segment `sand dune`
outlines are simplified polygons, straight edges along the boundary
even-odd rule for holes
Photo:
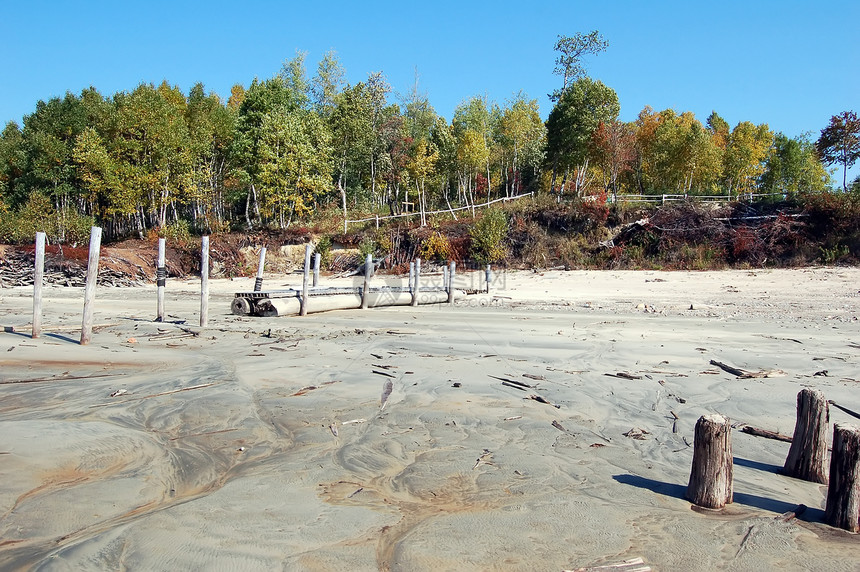
[[[490,292],[447,305],[340,311],[295,318],[250,318],[229,314],[231,292],[251,289],[252,281],[214,281],[208,328],[197,328],[199,302],[195,282],[168,282],[167,324],[154,323],[155,288],[98,289],[94,321],[101,326],[88,347],[77,345],[83,289],[45,288],[44,337],[29,339],[30,290],[0,290],[0,450],[0,569],[378,570],[562,570],[640,557],[656,570],[728,569],[856,570],[860,557],[858,538],[821,524],[826,488],[779,475],[789,444],[740,433],[742,423],[792,434],[796,393],[804,387],[821,388],[829,399],[860,410],[860,270],[839,268],[784,271],[671,272],[514,272],[497,275]],[[735,502],[722,511],[696,511],[683,499],[692,457],[693,426],[700,414],[724,413],[734,422]],[[709,364],[712,358],[751,371],[780,370],[782,375],[740,380]],[[798,520],[784,522],[777,517],[803,502],[811,508]],[[267,288],[300,283],[296,276],[267,276]],[[464,285],[481,283],[478,274],[459,276]],[[849,420],[833,409],[831,420]]]

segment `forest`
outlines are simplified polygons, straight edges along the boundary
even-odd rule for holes
[[[476,95],[463,100],[449,120],[438,115],[417,82],[408,93],[396,95],[381,72],[351,86],[335,53],[327,53],[310,75],[301,51],[273,77],[234,86],[227,102],[198,83],[186,93],[165,81],[105,96],[94,87],[39,102],[21,125],[10,121],[0,134],[0,243],[30,242],[36,230],[44,230],[55,243],[84,241],[92,224],[102,225],[109,240],[168,231],[184,235],[287,228],[333,220],[467,206],[526,193],[555,198],[555,203],[612,202],[620,195],[725,195],[737,198],[764,195],[785,198],[832,192],[856,195],[860,182],[843,178],[860,153],[860,123],[852,111],[836,114],[818,138],[811,134],[793,138],[745,120],[732,126],[715,111],[702,121],[689,112],[643,108],[634,122],[619,121],[620,105],[614,89],[587,75],[581,57],[602,51],[607,45],[597,32],[559,37],[555,72],[563,78],[545,122],[535,100],[520,92],[501,104]],[[842,166],[842,181],[836,182],[829,165]]]

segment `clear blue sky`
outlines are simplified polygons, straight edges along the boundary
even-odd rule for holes
[[[552,74],[555,37],[598,29],[611,44],[605,53],[587,60],[590,75],[616,90],[621,103],[621,119],[632,121],[644,106],[693,112],[703,122],[714,109],[732,125],[745,120],[765,124],[792,137],[810,131],[815,139],[833,114],[848,110],[860,111],[860,3],[855,0],[706,2],[686,1],[467,1],[396,2],[350,1],[219,1],[196,2],[151,0],[143,2],[7,0],[1,10],[5,27],[0,37],[0,122],[18,121],[34,110],[37,101],[94,86],[105,95],[132,89],[142,82],[178,84],[185,92],[198,80],[226,99],[233,84],[272,77],[297,50],[306,51],[309,75],[325,52],[335,49],[351,83],[364,80],[371,71],[382,71],[396,92],[408,92],[418,72],[420,86],[438,113],[450,120],[455,106],[475,94],[502,103],[520,90],[538,100],[544,119],[551,108],[546,95],[558,86],[561,78]]]

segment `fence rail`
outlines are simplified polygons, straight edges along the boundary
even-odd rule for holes
[[[664,204],[668,202],[688,201],[707,202],[730,202],[734,200],[752,200],[756,198],[774,198],[785,199],[786,195],[782,193],[772,193],[768,194],[754,193],[744,193],[737,195],[698,195],[676,194],[649,195],[621,194],[617,195],[617,199],[611,196],[608,197],[608,202],[655,203]]]
[[[377,229],[379,226],[379,221],[408,217],[433,215],[450,213],[453,214],[460,211],[469,210],[474,213],[475,209],[484,208],[496,203],[511,201],[531,196],[534,194],[531,192],[510,197],[504,197],[490,201],[461,207],[432,211],[415,211],[393,215],[368,217],[360,219],[351,220],[347,219],[344,220],[344,233],[346,233],[349,224],[362,223],[375,221]]]

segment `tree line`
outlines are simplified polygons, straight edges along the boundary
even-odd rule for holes
[[[556,72],[564,76],[563,86],[552,95],[554,106],[544,123],[536,100],[520,92],[501,105],[484,97],[470,97],[457,107],[450,121],[438,115],[417,82],[407,94],[395,95],[381,72],[353,85],[344,82],[344,70],[333,52],[327,53],[310,76],[302,52],[295,55],[271,78],[233,87],[227,102],[198,83],[186,93],[169,83],[147,84],[106,97],[93,88],[39,102],[21,125],[10,121],[0,135],[0,216],[8,221],[27,217],[54,222],[57,240],[64,241],[68,230],[96,220],[112,238],[180,225],[204,233],[237,228],[284,228],[323,212],[356,210],[395,213],[462,206],[529,191],[557,194],[559,198],[618,192],[643,193],[734,194],[754,192],[785,193],[826,190],[831,183],[824,161],[850,166],[856,158],[857,117],[846,111],[824,145],[805,136],[792,138],[746,121],[732,127],[714,111],[703,125],[692,113],[644,108],[634,122],[619,122],[619,100],[613,89],[586,75],[581,57],[605,49],[606,42],[595,32],[559,38]],[[839,148],[850,129],[854,129],[854,148]]]

